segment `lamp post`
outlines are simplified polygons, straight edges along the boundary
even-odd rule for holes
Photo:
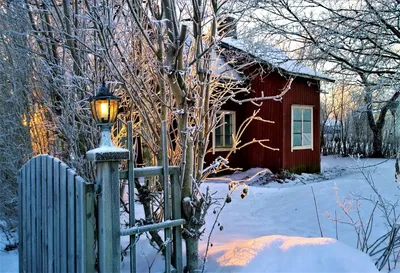
[[[103,82],[103,86],[99,90],[95,96],[89,99],[92,113],[96,122],[101,128],[101,134],[100,147],[86,152],[86,159],[96,163],[96,176],[95,180],[99,190],[98,201],[98,237],[99,273],[120,272],[120,216],[119,167],[120,160],[129,160],[129,150],[118,148],[113,145],[111,138],[111,128],[117,117],[119,98],[112,95]]]
[[[114,146],[111,140],[111,126],[115,123],[117,116],[120,99],[112,94],[106,86],[104,82],[97,94],[89,99],[92,114],[96,122],[101,128],[102,132],[101,133],[100,147],[104,146],[113,147]]]

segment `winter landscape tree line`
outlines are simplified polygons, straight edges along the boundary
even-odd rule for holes
[[[320,88],[328,94],[321,94],[321,129],[322,151],[326,153],[353,154],[358,153],[373,157],[392,156],[398,153],[396,116],[398,112],[400,49],[400,0],[357,1],[307,0],[226,1],[204,0],[125,1],[121,0],[104,1],[38,0],[2,1],[0,3],[0,77],[1,81],[0,106],[0,188],[0,217],[10,223],[16,222],[17,194],[16,173],[26,160],[37,154],[48,153],[60,158],[89,180],[93,179],[94,170],[84,159],[85,152],[97,146],[98,132],[89,110],[87,99],[105,82],[122,101],[118,124],[114,129],[114,140],[122,145],[126,130],[126,121],[135,121],[134,132],[142,141],[146,164],[153,165],[160,163],[160,128],[162,119],[167,121],[171,130],[169,142],[170,164],[181,166],[185,217],[184,237],[187,243],[188,271],[193,272],[198,266],[198,240],[203,235],[204,216],[214,201],[210,192],[200,194],[201,183],[211,170],[221,168],[224,161],[218,162],[211,169],[203,164],[212,132],[218,122],[216,112],[229,100],[247,90],[231,81],[220,81],[223,76],[212,73],[216,56],[222,54],[217,42],[224,36],[229,25],[223,24],[227,16],[236,18],[238,36],[250,42],[271,43],[286,51],[288,55],[332,76],[337,83]],[[145,207],[151,207],[158,201],[151,198],[151,193],[159,188],[156,181],[147,181],[144,185],[138,185]],[[146,221],[151,222],[157,221],[157,216],[149,209]],[[162,248],[162,239],[153,233],[153,240]]]

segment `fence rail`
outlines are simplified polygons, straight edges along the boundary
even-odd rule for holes
[[[135,245],[136,239],[136,234],[164,229],[165,273],[173,272],[183,273],[182,240],[182,232],[181,227],[186,221],[182,219],[181,206],[181,187],[179,179],[180,172],[178,167],[174,167],[168,166],[166,123],[163,120],[162,127],[162,152],[163,162],[162,166],[156,166],[141,168],[134,168],[133,160],[128,160],[128,170],[120,171],[120,179],[127,179],[129,190],[129,209],[130,213],[129,220],[129,228],[120,230],[120,236],[130,236],[130,273],[136,273],[136,249]],[[163,222],[139,226],[135,226],[135,206],[134,198],[135,178],[144,177],[150,177],[152,176],[159,176],[163,186],[164,218]],[[134,152],[132,140],[132,123],[128,121],[128,143],[127,147],[129,151]],[[131,155],[131,159],[135,157]]]
[[[86,182],[64,163],[57,159],[48,155],[41,155],[31,159],[20,169],[18,178],[19,182],[19,246],[20,272],[76,272],[89,273],[94,272],[95,265],[94,248],[94,234],[95,220],[93,191],[94,185]]]

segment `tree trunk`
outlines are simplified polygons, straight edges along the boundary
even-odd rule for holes
[[[198,249],[198,245],[199,241],[197,237],[187,237],[186,239],[185,237],[186,249],[187,265],[186,267],[185,272],[192,273],[199,272],[199,264]]]
[[[327,120],[326,118],[321,126],[320,131],[320,138],[322,151],[324,156],[328,155],[326,147],[325,139],[324,137],[325,131],[325,127]]]
[[[380,129],[378,129],[373,131],[373,151],[370,157],[375,158],[381,158],[383,157],[382,148],[382,130]]]

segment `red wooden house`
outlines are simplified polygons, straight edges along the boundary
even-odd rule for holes
[[[229,158],[230,166],[246,169],[257,167],[268,168],[275,173],[284,170],[299,173],[303,172],[316,173],[320,171],[320,81],[333,81],[331,78],[315,71],[294,60],[289,59],[282,51],[267,45],[252,47],[234,38],[229,37],[222,40],[221,46],[227,49],[236,51],[258,61],[258,65],[249,66],[243,73],[251,90],[250,97],[272,96],[280,94],[287,84],[290,77],[294,78],[290,89],[283,97],[281,101],[267,100],[259,107],[251,103],[244,103],[240,105],[234,102],[228,102],[221,111],[222,117],[220,122],[221,126],[215,130],[212,142],[212,152],[208,153],[205,161],[209,163],[219,156],[225,157],[232,146],[232,139],[241,123],[256,110],[260,108],[259,116],[264,119],[274,121],[273,125],[254,120],[246,130],[241,140],[245,143],[255,139],[269,139],[268,146],[279,149],[275,151],[265,148],[256,143],[248,146],[232,154]],[[272,72],[265,74],[257,74],[256,68],[261,66]]]

